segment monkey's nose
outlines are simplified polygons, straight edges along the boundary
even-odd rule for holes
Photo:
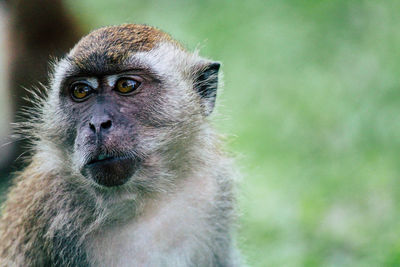
[[[111,128],[112,126],[112,122],[110,119],[104,118],[93,118],[89,123],[89,127],[92,131],[93,133],[98,134],[102,133],[102,132]]]

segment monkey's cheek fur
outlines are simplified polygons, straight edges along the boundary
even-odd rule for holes
[[[125,184],[129,179],[136,171],[140,165],[140,160],[135,158],[113,158],[106,160],[93,162],[85,165],[82,169],[81,172],[84,176],[90,179],[93,179],[97,184],[108,187],[119,186]]]

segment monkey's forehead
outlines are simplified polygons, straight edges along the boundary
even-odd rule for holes
[[[131,53],[149,51],[162,42],[168,42],[180,49],[184,50],[182,46],[169,35],[156,28],[147,25],[131,24],[125,24],[117,26],[112,26],[101,28],[92,32],[80,40],[67,56],[77,67],[84,67],[93,64],[118,64],[123,62]]]

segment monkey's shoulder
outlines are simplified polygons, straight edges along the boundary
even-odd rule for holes
[[[35,261],[42,263],[46,262],[46,256],[47,246],[44,237],[47,223],[46,214],[43,209],[49,196],[49,192],[46,189],[46,179],[28,169],[15,178],[15,182],[8,194],[7,200],[4,204],[1,214],[0,223],[0,238],[1,242],[0,249],[0,261],[13,262],[27,265],[27,261]]]

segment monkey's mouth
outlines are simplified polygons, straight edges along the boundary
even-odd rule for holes
[[[123,157],[117,157],[110,155],[105,154],[101,154],[97,156],[92,158],[92,159],[88,161],[87,165],[89,165],[101,163],[106,163],[112,161],[116,161],[126,159]]]
[[[105,154],[98,154],[90,159],[84,167],[82,168],[81,172],[84,176],[94,180],[97,184],[108,187],[124,185],[129,179],[136,171],[139,168],[141,160],[136,157],[121,156],[117,156]]]

